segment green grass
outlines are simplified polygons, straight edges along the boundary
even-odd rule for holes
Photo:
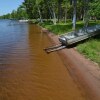
[[[55,34],[57,35],[66,33],[72,31],[72,23],[73,22],[69,21],[65,24],[66,23],[60,23],[55,25],[54,26],[52,22],[45,22],[41,24],[40,25],[44,27],[50,31],[51,31]],[[83,27],[84,26],[83,21],[78,21],[76,24],[76,30],[77,30]],[[98,20],[98,22],[92,21],[90,21],[89,23],[89,27],[90,26],[100,23]]]
[[[77,47],[76,47],[78,51],[84,55],[86,55],[84,56],[95,62],[99,64],[100,67],[100,35],[94,38],[89,39],[83,43],[77,45]],[[55,34],[57,35],[60,34],[66,33],[72,31],[72,24],[69,20],[66,24],[62,23],[56,24],[58,25],[53,25],[53,23],[51,22],[46,22],[41,24],[41,25],[51,31]],[[76,24],[76,30],[77,30],[83,27],[84,26],[82,21],[78,21]],[[89,24],[89,26],[94,26],[92,25],[100,24],[100,21],[94,22],[96,21],[90,21]]]
[[[78,45],[77,48],[78,51],[83,54],[88,58],[93,61],[99,64],[100,67],[100,35],[99,38],[93,38],[89,40],[87,40],[87,41],[83,43]]]

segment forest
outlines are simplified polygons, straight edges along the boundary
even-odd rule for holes
[[[53,23],[56,24],[56,22],[64,21],[65,23],[68,19],[72,19],[73,21],[77,20],[81,20],[89,18],[89,19],[93,19],[95,20],[100,19],[100,1],[98,0],[24,0],[24,1],[17,9],[12,11],[12,12],[2,16],[0,16],[0,18],[9,19],[39,19],[41,23],[45,19],[52,19]]]

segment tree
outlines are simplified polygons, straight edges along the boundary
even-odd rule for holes
[[[72,29],[75,30],[76,28],[76,10],[77,0],[72,0],[73,8],[73,22],[72,20],[73,25]]]
[[[24,0],[23,4],[25,5],[25,8],[29,19],[33,19],[35,17],[33,16],[34,14],[35,1],[33,0]]]
[[[97,19],[100,19],[100,1],[98,0],[94,0],[90,2],[90,8],[89,12],[92,20],[93,18],[96,22]]]
[[[36,7],[37,7],[40,19],[41,24],[43,22],[42,17],[42,15],[39,4],[43,1],[41,0],[36,0],[35,4],[36,2]]]
[[[21,5],[17,8],[17,17],[16,15],[17,19],[27,19],[28,17],[27,13],[26,12],[25,5],[23,4]]]
[[[17,11],[15,10],[13,10],[11,14],[11,18],[13,19],[17,19]]]
[[[71,8],[69,0],[63,0],[62,7],[64,11],[64,20],[65,24],[69,15],[68,12]]]
[[[84,20],[83,18],[84,23],[84,27],[87,27],[89,22],[89,0],[84,0]]]
[[[61,5],[63,1],[64,0],[58,0],[58,23],[60,21],[62,16],[60,15],[62,15],[61,10]]]

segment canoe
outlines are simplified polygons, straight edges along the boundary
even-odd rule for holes
[[[91,26],[92,27],[83,28],[77,31],[71,32],[68,33],[60,36],[59,39],[59,40],[62,44],[67,46],[78,42],[86,39],[94,36],[100,34],[100,23],[99,25]]]

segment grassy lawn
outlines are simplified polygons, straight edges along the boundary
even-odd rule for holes
[[[72,22],[70,21],[69,20],[66,24],[62,23],[60,23],[55,25],[51,24],[53,23],[47,22],[40,24],[40,25],[44,27],[50,31],[52,31],[54,34],[59,35],[72,31]],[[76,30],[77,30],[83,27],[84,26],[83,21],[78,21],[76,24]],[[89,22],[89,26],[96,25],[94,24],[99,24],[100,22],[100,21],[97,22],[91,21]]]
[[[85,57],[86,57],[95,62],[99,64],[100,67],[100,34],[99,37],[97,37],[90,39],[83,43],[78,45],[77,48],[77,50],[81,53],[85,55]]]
[[[83,43],[77,45],[77,47],[76,47],[78,51],[84,55],[91,60],[99,64],[100,67],[100,35],[94,38],[89,39]],[[72,24],[70,21],[66,23],[67,24],[62,23],[55,25],[51,24],[53,23],[47,22],[42,24],[42,26],[53,32],[54,34],[59,35],[72,31]],[[82,21],[78,21],[76,25],[76,28],[77,30],[83,27],[83,22]],[[89,22],[89,26],[96,25],[96,24],[100,24],[100,20],[96,22],[95,21],[91,21]]]

